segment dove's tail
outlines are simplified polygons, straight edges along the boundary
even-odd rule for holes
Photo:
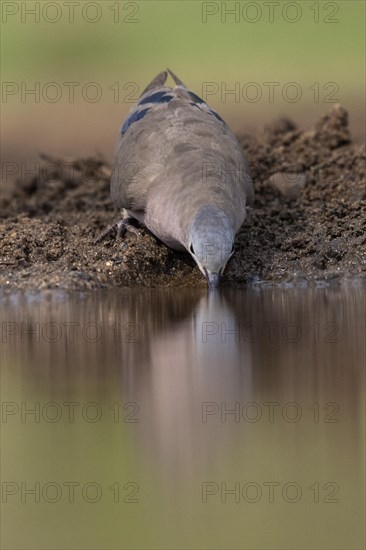
[[[169,74],[172,78],[173,79],[177,86],[181,86],[185,88],[186,88],[185,84],[168,68],[167,70]]]
[[[168,75],[167,71],[162,71],[164,72],[159,73],[149,84],[144,90],[141,95],[143,95],[147,93],[148,92],[161,87],[164,86],[166,80]]]
[[[182,81],[169,69],[167,69],[167,70],[160,73],[154,78],[144,90],[141,95],[145,95],[146,93],[162,87],[163,87],[169,74],[174,81],[177,86],[181,86],[185,88],[187,88],[186,87]]]

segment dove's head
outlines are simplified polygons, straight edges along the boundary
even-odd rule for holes
[[[233,252],[235,233],[228,217],[223,211],[216,207],[212,206],[206,206],[197,213],[190,227],[189,236],[189,244],[188,249],[201,271],[207,279],[209,288],[215,288],[219,286],[220,278],[225,268],[226,264]]]

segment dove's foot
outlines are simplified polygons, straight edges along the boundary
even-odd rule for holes
[[[123,238],[127,231],[130,231],[138,235],[139,235],[139,230],[129,221],[133,219],[131,218],[125,217],[116,223],[109,226],[104,230],[100,234],[94,241],[94,245],[99,243],[108,237],[115,238],[117,240]]]

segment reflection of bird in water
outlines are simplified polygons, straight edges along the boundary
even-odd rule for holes
[[[103,408],[103,420],[111,419],[111,401],[137,402],[139,423],[122,426],[129,431],[121,434],[121,424],[113,423],[108,426],[121,440],[121,453],[131,452],[152,469],[162,467],[168,483],[198,474],[208,480],[214,466],[226,476],[236,456],[242,473],[261,464],[265,456],[271,465],[277,452],[277,464],[288,464],[289,457],[302,455],[306,466],[309,449],[316,450],[332,462],[335,455],[347,465],[353,456],[361,457],[360,439],[356,437],[363,427],[363,396],[362,392],[365,320],[365,295],[363,287],[338,289],[222,289],[219,295],[191,289],[176,289],[100,292],[68,297],[53,292],[51,299],[24,295],[4,297],[2,304],[3,325],[12,331],[3,342],[4,370],[11,402],[17,394],[19,402],[59,402],[66,418],[65,402],[99,402]],[[264,413],[259,423],[249,424],[241,406],[239,423],[232,412],[237,401],[241,405],[257,402]],[[79,408],[78,427],[92,437],[91,456],[100,437],[100,448],[104,447],[108,425],[97,423],[93,433],[82,419]],[[302,412],[301,420],[294,424],[284,421],[281,411],[285,402],[298,402]],[[286,341],[284,329],[296,323],[302,336],[294,342]],[[81,329],[95,323],[99,326],[101,338],[93,341]],[[278,402],[275,423],[268,422],[267,402]],[[340,423],[327,423],[336,403],[339,408]],[[77,449],[85,439],[72,431],[69,439]],[[30,438],[17,438],[25,447],[22,455],[27,456],[31,443]],[[48,338],[45,329],[52,325],[61,338]],[[125,338],[131,325],[136,329],[137,342]],[[54,438],[61,455],[69,440]],[[65,331],[66,324],[75,325],[75,337],[70,339]],[[319,422],[314,421],[314,403],[319,404]],[[339,439],[345,442],[342,455],[339,450]],[[253,333],[245,331],[246,324],[255,329]],[[19,314],[25,325],[19,323]]]
[[[242,344],[230,331],[235,329],[235,318],[224,297],[214,292],[202,297],[197,306],[190,316],[156,334],[150,345],[150,356],[148,362],[138,371],[141,375],[140,380],[129,379],[123,386],[123,401],[129,400],[139,403],[141,420],[134,431],[141,446],[139,450],[143,456],[156,455],[156,462],[174,475],[179,470],[180,479],[194,470],[203,468],[220,454],[216,440],[220,433],[220,445],[228,446],[231,436],[230,422],[222,422],[222,413],[225,421],[225,408],[231,409],[233,403],[251,395],[251,360],[249,343]]]

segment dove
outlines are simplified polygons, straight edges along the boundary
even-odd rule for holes
[[[198,96],[187,88],[173,72],[167,69],[156,76],[145,89],[123,123],[117,142],[112,166],[111,187],[111,197],[115,205],[123,211],[122,219],[102,233],[101,238],[116,229],[121,236],[128,228],[136,231],[131,221],[136,220],[148,228],[156,237],[170,248],[188,251],[207,280],[208,288],[217,288],[226,265],[234,250],[235,236],[245,219],[247,207],[252,204],[254,195],[253,185],[241,147],[236,137],[221,117]],[[165,86],[169,74],[174,82],[174,87]]]

